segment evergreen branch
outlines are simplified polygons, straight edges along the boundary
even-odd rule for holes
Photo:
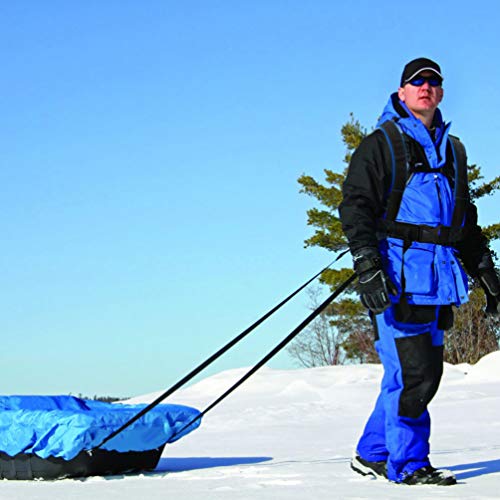
[[[500,239],[500,223],[495,223],[485,227],[482,227],[482,231],[487,238],[491,241],[492,241]]]
[[[478,199],[484,196],[491,195],[500,188],[500,175],[488,182],[482,183],[480,186],[471,188],[470,191],[472,199]]]

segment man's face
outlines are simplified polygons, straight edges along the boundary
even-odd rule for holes
[[[432,87],[427,80],[422,86],[415,86],[409,83],[406,84],[398,89],[398,95],[401,101],[403,101],[412,112],[417,115],[424,115],[433,114],[441,101],[443,97],[443,90],[441,86]],[[416,76],[435,76],[431,71],[424,71]]]

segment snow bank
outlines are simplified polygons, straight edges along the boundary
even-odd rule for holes
[[[467,378],[469,382],[489,381],[492,382],[500,382],[500,351],[496,351],[485,356],[474,365],[469,365],[469,370],[467,374]]]
[[[205,417],[200,429],[166,448],[157,470],[151,473],[110,478],[91,478],[83,481],[67,480],[51,483],[3,481],[0,499],[62,500],[67,498],[101,500],[163,499],[167,497],[179,500],[302,500],[306,498],[317,500],[382,498],[391,500],[410,499],[497,499],[500,483],[500,353],[493,353],[474,365],[446,365],[442,385],[431,405],[433,428],[431,439],[431,460],[435,466],[449,468],[456,474],[459,484],[451,487],[404,487],[362,477],[350,471],[349,462],[356,442],[377,395],[382,373],[381,365],[358,365],[284,371],[264,368]],[[223,392],[248,370],[242,368],[223,372],[205,379],[175,394],[169,401],[201,408]],[[160,393],[135,398],[130,402],[149,402]]]

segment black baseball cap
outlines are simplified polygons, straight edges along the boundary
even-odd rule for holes
[[[435,62],[427,58],[418,58],[413,60],[406,64],[402,73],[400,86],[403,86],[420,73],[424,71],[430,71],[440,78],[441,82],[444,79],[441,73],[441,69],[439,65]]]

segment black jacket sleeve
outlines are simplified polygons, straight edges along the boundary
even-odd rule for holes
[[[387,195],[390,189],[392,174],[391,156],[387,142],[381,130],[377,130],[364,139],[353,154],[343,186],[343,200],[339,207],[339,212],[343,230],[347,238],[351,252],[363,247],[378,247],[378,242],[376,234],[377,220],[381,218],[384,213]]]
[[[464,238],[456,246],[461,260],[468,274],[472,276],[477,276],[478,268],[479,264],[485,255],[490,255],[489,242],[487,238],[483,233],[478,223],[477,207],[470,200],[466,208],[464,227]]]
[[[378,247],[377,230],[377,221],[381,219],[386,209],[387,199],[391,189],[392,177],[392,157],[385,137],[382,131],[376,130],[363,140],[352,156],[343,186],[343,199],[339,207],[339,212],[343,230],[347,238],[352,253],[363,247]],[[474,277],[477,273],[478,265],[486,254],[490,255],[489,243],[478,224],[477,209],[473,202],[469,201],[466,206],[464,226],[463,240],[456,245],[460,257],[468,273]]]

